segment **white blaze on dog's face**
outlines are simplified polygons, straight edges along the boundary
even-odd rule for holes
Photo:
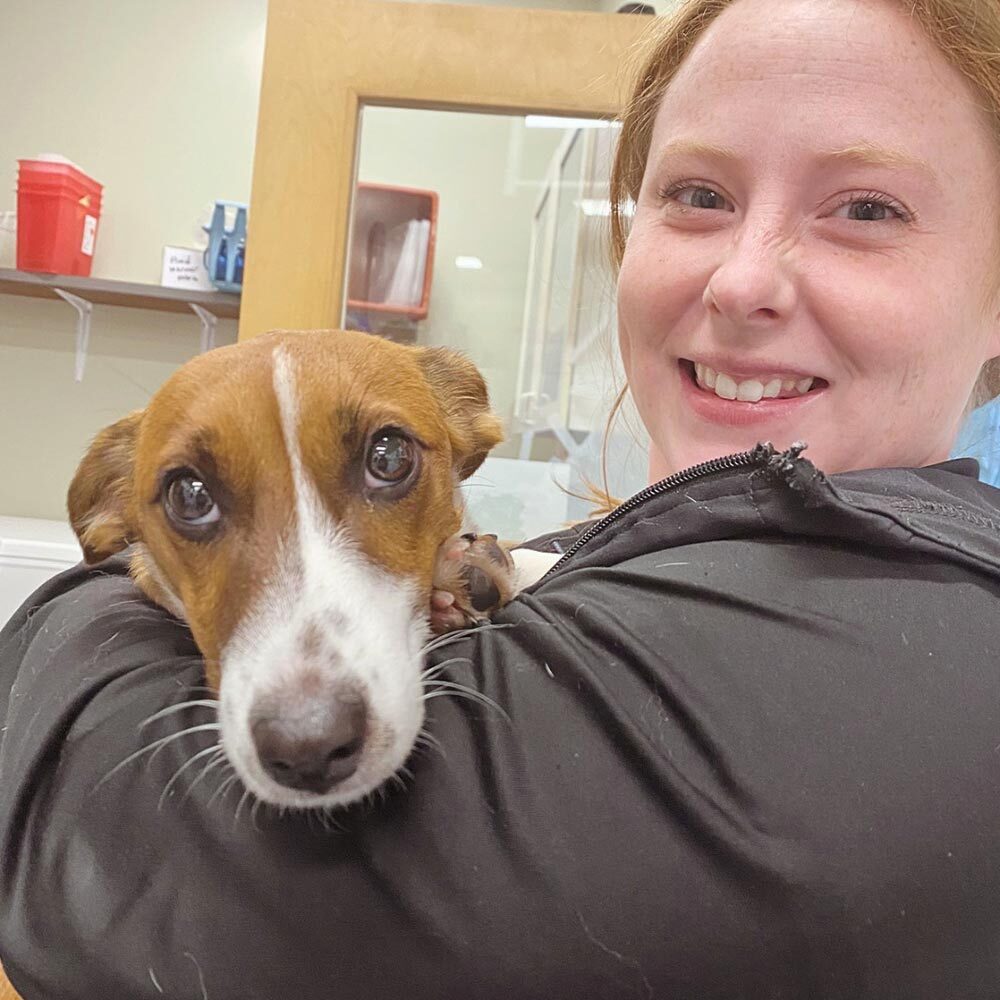
[[[436,550],[461,526],[455,488],[501,437],[480,376],[468,361],[445,350],[405,348],[367,335],[338,332],[274,334],[201,356],[182,368],[143,411],[104,431],[85,458],[70,490],[70,512],[89,561],[98,561],[132,541],[138,543],[132,571],[149,596],[187,620],[205,658],[209,683],[219,691],[222,744],[246,786],[265,802],[308,808],[344,804],[370,793],[404,764],[422,724],[421,648],[425,639]]]

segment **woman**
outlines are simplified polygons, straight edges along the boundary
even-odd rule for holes
[[[625,121],[627,144],[615,177],[637,204],[620,274],[621,346],[630,387],[656,448],[652,477],[765,440],[808,440],[810,457],[827,472],[891,465],[924,466],[947,458],[983,364],[1000,354],[1000,272],[996,252],[1000,239],[995,189],[1000,143],[1000,39],[995,4],[926,2],[883,7],[824,0],[799,5],[719,2],[694,4],[653,58],[646,85]],[[729,7],[676,67],[675,51],[712,13]],[[798,387],[781,389],[778,400],[745,406],[724,401],[738,393],[753,400],[779,379]],[[952,67],[935,47],[955,52]]]
[[[573,550],[547,579],[495,616],[498,624],[436,650],[431,661],[503,708],[438,697],[428,704],[440,752],[415,757],[411,787],[376,807],[317,818],[232,815],[213,784],[161,799],[178,760],[166,754],[95,789],[112,761],[149,741],[139,724],[201,681],[201,665],[184,630],[135,598],[121,563],[62,576],[10,625],[0,646],[0,680],[10,692],[0,764],[3,851],[0,949],[14,985],[31,997],[381,997],[986,998],[997,994],[1000,928],[1000,622],[1000,503],[965,462],[924,468],[945,458],[964,411],[1000,352],[996,249],[1000,232],[1000,9],[964,0],[692,0],[668,26],[641,75],[616,167],[621,345],[630,385],[654,445],[652,479],[669,476],[592,529],[544,540]],[[818,468],[842,474],[829,480],[788,445],[802,439]],[[628,198],[636,203],[627,243],[620,222]],[[163,717],[163,735],[191,724]]]

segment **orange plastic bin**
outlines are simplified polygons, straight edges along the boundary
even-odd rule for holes
[[[90,276],[100,214],[103,187],[72,164],[53,160],[19,160],[17,199],[17,269],[25,271]]]

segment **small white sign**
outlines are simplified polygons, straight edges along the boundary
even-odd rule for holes
[[[97,218],[88,214],[84,220],[84,229],[81,247],[81,251],[84,255],[93,256],[97,222]]]
[[[203,261],[203,250],[170,246],[165,246],[163,253],[163,264],[161,282],[162,286],[182,289],[211,291],[215,288],[211,283]]]

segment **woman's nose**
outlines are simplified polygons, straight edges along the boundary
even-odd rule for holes
[[[703,294],[703,303],[708,311],[738,331],[747,328],[768,328],[779,324],[790,316],[794,308],[796,293],[790,258],[793,240],[766,232],[746,230],[740,233],[724,258],[710,275]]]

